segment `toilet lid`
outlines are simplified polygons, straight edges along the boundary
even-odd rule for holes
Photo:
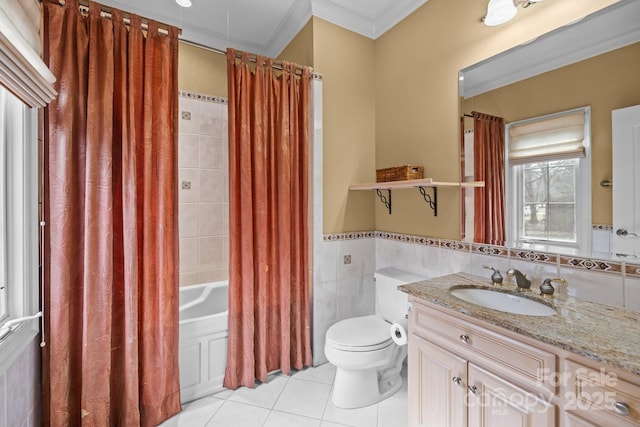
[[[331,326],[327,332],[326,337],[326,341],[337,347],[383,347],[389,344],[391,340],[390,329],[390,324],[378,316],[372,315],[367,316],[351,318],[340,321]]]

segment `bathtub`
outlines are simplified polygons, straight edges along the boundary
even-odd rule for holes
[[[223,389],[222,387],[226,364],[228,328],[228,281],[181,287],[179,295],[179,356],[181,400],[184,403],[206,396]]]

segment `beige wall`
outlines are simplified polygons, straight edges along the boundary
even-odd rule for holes
[[[183,91],[190,91],[214,96],[227,97],[226,56],[188,44],[180,42],[179,46],[178,69],[179,89]]]
[[[479,21],[486,11],[486,1],[471,2],[460,0],[430,0],[403,21],[375,41],[376,168],[413,162],[425,166],[425,175],[440,180],[458,181],[459,167],[459,118],[457,88],[457,74],[459,70],[616,2],[613,0],[594,0],[586,2],[566,1],[541,2],[525,10],[520,9],[517,17],[507,24],[497,27],[486,27]],[[376,203],[375,229],[455,239],[459,238],[459,195],[457,190],[440,188],[438,218],[434,217],[417,192],[412,190],[395,191],[393,195],[393,215],[387,215],[380,202]]]
[[[463,101],[461,105],[463,111],[469,113],[474,110],[502,117],[508,122],[525,119],[584,106],[591,106],[592,180],[592,221],[596,224],[612,224],[612,190],[599,185],[600,181],[612,178],[611,110],[640,104],[640,42],[636,44],[543,74]],[[469,119],[467,127],[472,128],[473,122]]]
[[[393,214],[389,216],[372,191],[348,191],[349,184],[375,181],[375,168],[411,163],[424,165],[426,176],[437,180],[458,181],[459,173],[457,71],[609,5],[616,0],[592,0],[588,2],[556,1],[543,2],[521,11],[514,20],[500,27],[486,27],[478,21],[485,14],[486,1],[470,2],[460,0],[431,0],[375,41],[314,17],[280,55],[281,59],[312,66],[323,76],[324,182],[324,233],[367,230],[374,229],[455,239],[459,238],[459,194],[457,189],[440,188],[438,196],[438,217],[434,216],[416,189],[393,192]],[[180,89],[227,97],[225,56],[180,43],[179,80]]]
[[[313,55],[314,67],[323,77],[323,167],[324,233],[370,230],[374,229],[374,203],[372,192],[348,190],[349,184],[375,181],[375,68],[374,41],[315,17],[313,21]]]
[[[280,60],[292,62],[299,65],[313,66],[313,61],[314,57],[313,52],[313,19],[310,19],[300,32],[296,36],[285,48],[278,57]]]

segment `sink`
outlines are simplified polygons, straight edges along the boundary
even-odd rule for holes
[[[455,288],[450,290],[450,293],[456,297],[471,303],[492,309],[515,314],[534,316],[550,316],[557,313],[554,309],[542,303],[521,296],[489,289],[479,288]]]

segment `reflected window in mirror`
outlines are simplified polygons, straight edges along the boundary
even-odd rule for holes
[[[590,107],[585,107],[506,124],[507,168],[509,188],[507,192],[507,205],[510,212],[511,223],[508,228],[508,240],[516,247],[556,252],[558,248],[577,254],[589,253],[591,249],[591,210]]]

